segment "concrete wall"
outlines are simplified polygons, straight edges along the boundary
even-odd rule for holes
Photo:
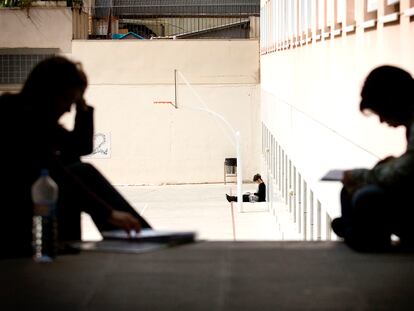
[[[229,40],[123,41],[73,41],[71,39],[85,36],[87,21],[85,14],[65,7],[31,7],[28,17],[26,11],[18,9],[0,9],[0,47],[13,48],[56,48],[65,55],[82,62],[90,82],[87,94],[88,101],[97,108],[96,117],[97,145],[106,142],[103,146],[108,153],[98,153],[91,159],[115,184],[143,184],[213,182],[223,182],[223,163],[225,157],[235,157],[235,147],[220,122],[205,112],[188,109],[206,104],[213,110],[224,116],[236,130],[242,134],[245,178],[250,179],[257,171],[259,156],[259,129],[258,90],[259,70],[258,41]],[[174,69],[179,70],[193,86],[189,87],[179,78],[177,91],[179,110],[162,104],[153,104],[154,101],[175,101]],[[64,121],[70,125],[72,115]]]
[[[281,50],[261,56],[262,107],[261,117],[265,125],[269,128],[318,199],[333,217],[339,214],[339,192],[340,184],[333,186],[319,182],[319,178],[330,168],[370,167],[379,159],[389,154],[398,155],[405,150],[406,143],[403,129],[394,129],[380,124],[375,116],[368,118],[359,113],[360,91],[365,77],[374,67],[384,64],[400,66],[414,75],[414,22],[407,16],[402,15],[399,24],[387,25],[379,23],[376,30],[367,31],[358,26],[363,23],[361,19],[357,20],[357,28],[354,34],[343,34],[339,37],[319,41],[292,49]],[[407,7],[409,1],[401,1],[402,11]],[[358,1],[358,6],[363,4]]]
[[[63,7],[32,7],[28,12],[19,8],[0,8],[0,47],[15,48],[57,48],[61,51],[67,53],[71,51],[72,29],[72,12],[71,8]]]
[[[70,57],[82,63],[90,82],[86,96],[88,102],[96,108],[96,132],[105,134],[109,142],[109,155],[91,159],[114,184],[141,184],[223,182],[224,158],[236,156],[233,138],[217,118],[196,108],[205,105],[226,118],[233,128],[241,132],[243,157],[243,171],[245,179],[250,179],[258,171],[259,161],[260,135],[258,77],[259,60],[257,40],[168,40],[98,41],[74,41]],[[178,69],[190,83],[191,87],[179,76],[177,86],[178,109],[166,104],[154,104],[154,101],[175,101],[174,69]],[[68,116],[64,122],[69,125],[73,116]]]
[[[74,9],[73,11],[72,9],[72,23],[73,35],[73,39],[88,39],[88,32],[89,14],[83,11],[78,9]]]

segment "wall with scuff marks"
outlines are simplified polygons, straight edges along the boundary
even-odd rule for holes
[[[234,135],[220,118],[206,111],[205,107],[224,118],[234,130],[240,131],[242,139],[243,179],[250,180],[260,166],[259,152],[261,142],[259,96],[259,57],[257,40],[178,40],[90,41],[73,41],[72,52],[66,56],[82,63],[89,80],[86,96],[87,101],[96,108],[95,116],[97,139],[97,149],[95,155],[86,160],[93,162],[114,184],[149,184],[223,182],[225,157],[236,157],[236,151]],[[168,101],[174,103],[177,97],[178,110],[168,104],[157,104],[153,102]],[[70,128],[73,115],[69,115],[64,121]],[[181,73],[174,82],[174,69]]]

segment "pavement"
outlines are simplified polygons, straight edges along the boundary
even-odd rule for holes
[[[232,240],[243,241],[263,241],[282,240],[282,235],[276,222],[275,216],[268,210],[268,203],[243,203],[243,212],[239,212],[237,203],[230,204],[225,197],[226,193],[236,194],[236,184],[232,183],[218,184],[195,184],[151,186],[115,186],[139,213],[156,229],[163,230],[187,230],[196,231],[198,239],[203,240],[228,241]],[[82,240],[100,240],[101,236],[88,215],[82,214]],[[243,192],[254,192],[258,189],[256,184],[243,184]],[[234,227],[233,221],[234,214]]]

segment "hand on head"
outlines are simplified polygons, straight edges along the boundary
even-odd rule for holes
[[[76,103],[76,109],[79,111],[86,111],[88,108],[88,106],[83,96],[82,96],[78,99],[77,99],[75,103]]]
[[[70,111],[73,104],[76,103],[77,107],[84,107],[84,103],[83,96],[88,84],[86,75],[79,64],[73,62],[63,57],[57,56],[45,59],[36,65],[27,78],[20,93],[25,100],[30,109],[47,119],[46,122],[57,122],[63,114]]]

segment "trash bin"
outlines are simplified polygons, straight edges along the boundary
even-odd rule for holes
[[[226,184],[227,178],[228,177],[236,177],[237,175],[237,158],[225,158],[224,165],[224,184]]]

